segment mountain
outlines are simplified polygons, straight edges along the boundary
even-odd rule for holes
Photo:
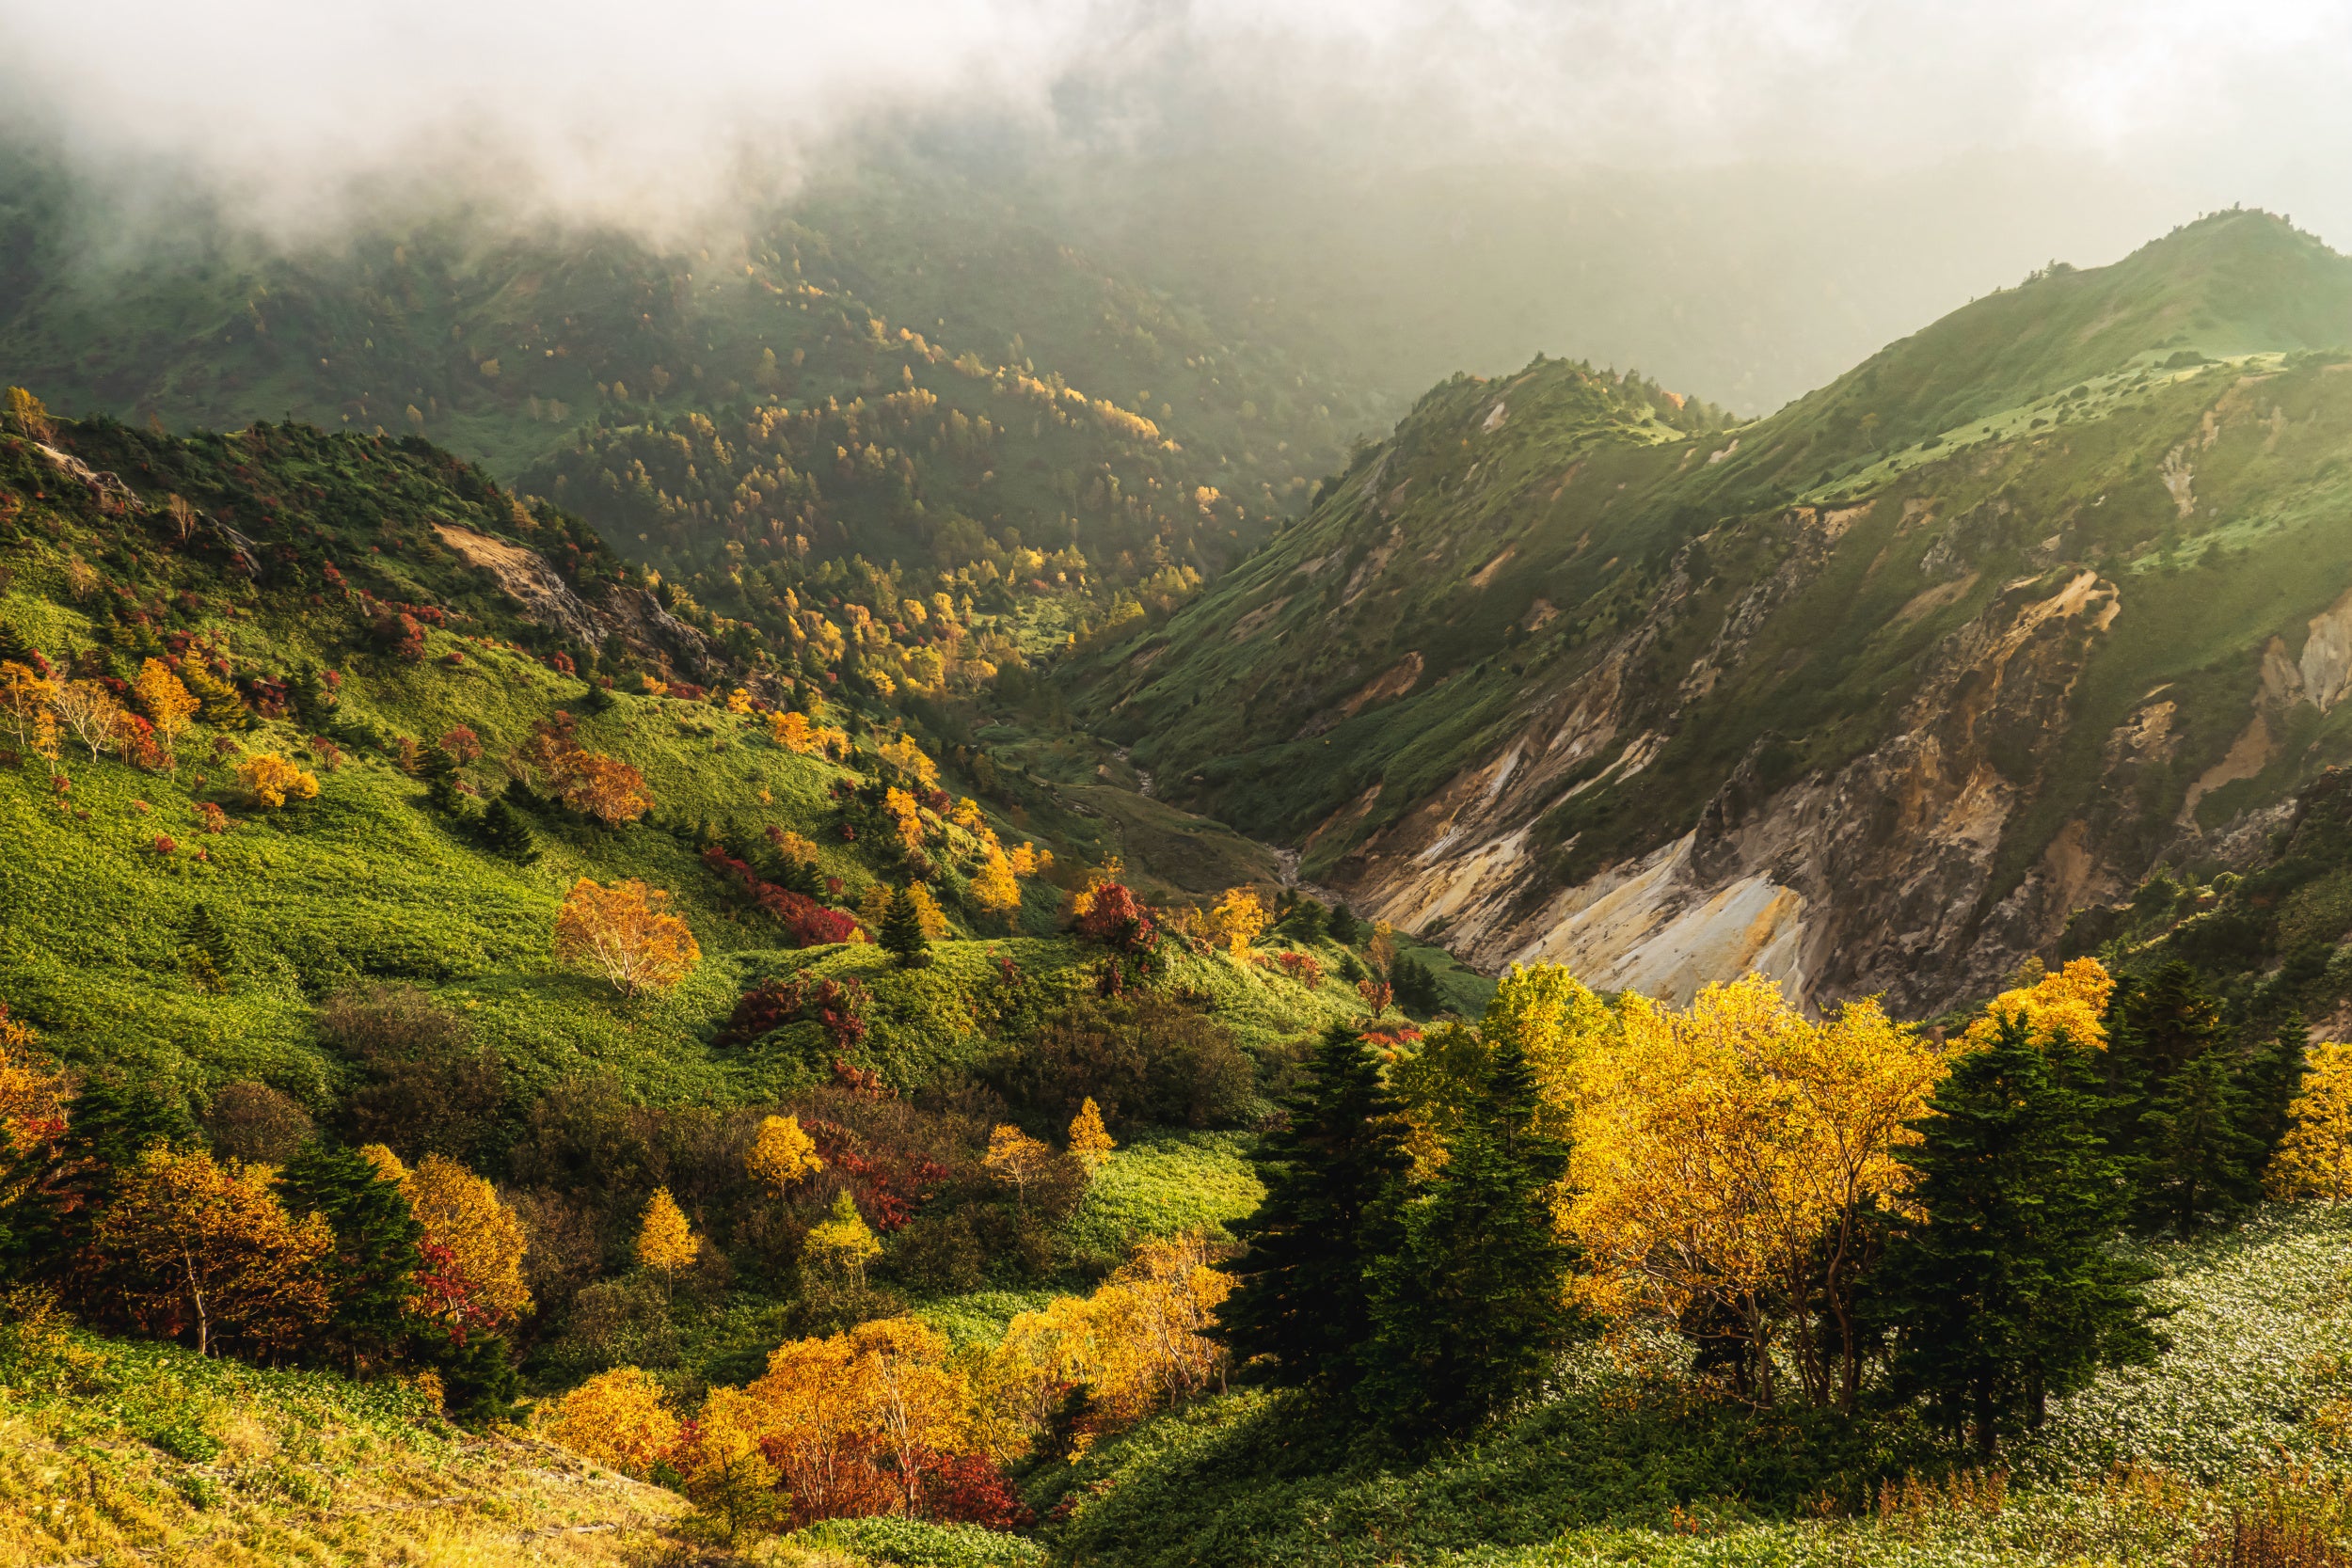
[[[1358,905],[1493,968],[1520,958],[1564,960],[1594,982],[1678,995],[1756,965],[1816,1006],[1876,992],[1915,1017],[1990,990],[2027,955],[2055,948],[2074,910],[2126,895],[2156,863],[2214,865],[2252,854],[2296,784],[2350,750],[2339,717],[2352,631],[2352,263],[2267,214],[2231,211],[2198,221],[2102,270],[2054,269],[1955,312],[1767,420],[1722,430],[1686,400],[1583,366],[1540,361],[1515,377],[1449,381],[1319,491],[1314,511],[1179,614],[1072,665],[1076,706],[1182,802],[1301,850],[1303,872]]]
[[[326,428],[421,436],[565,503],[630,558],[713,593],[748,552],[961,566],[993,555],[1006,574],[1054,580],[1073,601],[1050,641],[1145,601],[1168,601],[1254,544],[1372,419],[1376,400],[1283,346],[1114,269],[981,182],[912,155],[866,155],[714,239],[664,248],[626,234],[530,227],[484,212],[430,213],[306,245],[267,245],[200,214],[174,227],[169,245],[140,237],[153,216],[110,201],[34,152],[0,153],[0,365],[58,409],[186,429],[297,417]],[[1025,549],[1084,554],[1045,570],[1008,559]]]

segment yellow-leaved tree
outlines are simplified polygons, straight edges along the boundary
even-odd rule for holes
[[[886,790],[883,804],[883,811],[893,821],[901,848],[908,854],[919,853],[925,842],[925,828],[917,803],[912,794],[893,785]]]
[[[1229,889],[1208,916],[1208,927],[1213,941],[1225,947],[1236,958],[1248,958],[1255,939],[1270,925],[1271,918],[1253,889],[1245,886]]]
[[[1011,860],[992,835],[983,845],[981,865],[971,880],[970,887],[975,901],[987,913],[1008,917],[1019,911],[1022,901],[1021,891]]]
[[[843,1274],[862,1282],[866,1264],[883,1249],[865,1221],[850,1193],[845,1189],[837,1194],[828,1218],[811,1228],[803,1242],[803,1257],[818,1269]]]
[[[1793,1009],[1770,979],[1756,975],[1705,989],[1683,1012],[1629,993],[1620,1007],[1624,1039],[1611,1050],[1586,1052],[1571,1069],[1575,1150],[1565,1218],[1619,1305],[1646,1304],[1670,1317],[1704,1319],[1741,1350],[1732,1370],[1750,1396],[1769,1400],[1776,1352],[1788,1358],[1810,1402],[1853,1408],[1867,1340],[1855,1315],[1871,1212],[1901,1204],[1912,1177],[1894,1156],[1920,1137],[1914,1128],[1948,1063],[1946,1050],[1864,1001],[1817,1022]]]
[[[281,808],[289,799],[314,800],[320,791],[316,776],[274,753],[262,752],[242,757],[235,766],[235,774],[249,802],[258,808]]]
[[[982,1164],[998,1182],[1015,1192],[1017,1204],[1024,1208],[1029,1189],[1048,1175],[1055,1153],[1050,1146],[1009,1124],[995,1125]]]
[[[176,742],[191,724],[200,704],[167,666],[159,659],[147,658],[132,683],[132,690],[152,727],[167,765],[176,769]]]
[[[1191,1233],[1146,1243],[1090,1298],[1058,1297],[1042,1310],[1016,1315],[980,1371],[991,1448],[1009,1456],[1022,1451],[1049,1423],[1069,1389],[1075,1385],[1088,1390],[1089,1435],[1132,1423],[1153,1412],[1223,1384],[1223,1347],[1209,1334],[1216,1307],[1232,1290],[1232,1278],[1215,1267],[1215,1254],[1204,1235]]]
[[[926,940],[943,940],[950,935],[951,927],[936,897],[926,884],[918,881],[910,883],[906,890],[906,897],[913,908],[918,925]]]
[[[746,1172],[771,1188],[781,1196],[804,1179],[825,1169],[814,1141],[792,1116],[769,1116],[763,1120],[746,1156]]]
[[[113,1263],[124,1307],[149,1332],[169,1338],[192,1331],[200,1355],[226,1337],[262,1355],[286,1350],[332,1309],[322,1261],[333,1245],[333,1235],[323,1215],[291,1218],[273,1190],[274,1168],[218,1162],[202,1150],[182,1151],[157,1143],[120,1176],[115,1198],[98,1218],[93,1238],[99,1251]]]
[[[623,994],[632,996],[646,989],[666,990],[681,981],[700,961],[699,948],[685,920],[665,911],[668,895],[636,880],[621,880],[608,887],[583,877],[570,889],[559,911],[555,930],[555,953],[560,960],[605,976]]]
[[[1117,1146],[1105,1128],[1096,1101],[1089,1095],[1084,1101],[1068,1132],[1068,1151],[1091,1172],[1107,1163]]]
[[[548,1428],[549,1436],[564,1447],[607,1466],[642,1479],[675,1448],[682,1427],[658,1381],[637,1367],[619,1367],[600,1373],[563,1396]]]
[[[2289,1107],[2289,1128],[2268,1167],[2267,1183],[2275,1196],[2343,1202],[2352,1196],[2352,1044],[2326,1042],[2310,1047],[2301,1089]]]
[[[808,754],[819,751],[821,743],[813,731],[808,718],[802,713],[786,711],[772,714],[770,721],[771,737],[777,745],[797,754]]]
[[[666,1186],[658,1189],[646,1205],[634,1248],[639,1264],[663,1276],[666,1291],[679,1270],[692,1265],[701,1245],[687,1218]]]
[[[1963,1039],[1969,1048],[1989,1045],[1998,1038],[2002,1024],[2012,1018],[2023,1020],[2033,1041],[2046,1050],[2052,1040],[2064,1037],[2083,1047],[2104,1050],[2106,1040],[2103,1020],[2115,982],[2098,959],[2085,958],[2072,960],[2057,973],[2042,974],[2029,983],[2000,992],[1964,1030]]]

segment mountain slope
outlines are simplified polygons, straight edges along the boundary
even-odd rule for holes
[[[2352,494],[2352,388],[2340,355],[2299,352],[2352,332],[2352,267],[2260,214],[2222,214],[2098,273],[2057,273],[1967,308],[1773,418],[1717,436],[1617,419],[1565,426],[1550,411],[1580,396],[1637,400],[1577,367],[1538,364],[1517,378],[1440,388],[1268,549],[1168,624],[1080,666],[1081,706],[1183,800],[1304,849],[1303,869],[1371,910],[1495,966],[1521,958],[1567,960],[1596,982],[1676,993],[1756,964],[1817,1004],[1880,990],[1908,1012],[1937,1012],[2056,941],[2072,909],[2127,891],[2154,862],[2239,855],[2295,782],[2352,748],[2339,707],[2352,534],[2339,520]]]
[[[981,532],[1103,557],[1101,578],[1134,585],[1154,575],[1152,546],[1211,572],[1256,540],[1370,418],[1371,403],[1283,350],[1111,271],[978,183],[906,155],[866,158],[720,240],[666,251],[624,235],[519,230],[482,214],[447,213],[302,249],[273,248],[192,219],[167,250],[135,238],[136,214],[111,206],[31,152],[0,150],[0,367],[63,410],[216,429],[294,416],[331,429],[422,435],[512,479],[583,442],[605,458],[629,429],[661,451],[694,414],[716,420],[731,443],[746,420],[861,408],[920,386],[952,414],[990,419],[994,438],[949,443],[927,423],[919,442],[875,455],[876,479],[913,469],[902,490],[830,509],[834,482],[857,489],[858,467],[834,474],[834,448],[857,458],[862,445],[835,427],[782,505],[746,504],[735,473],[712,495],[657,462],[640,506],[627,451],[612,492],[591,485],[564,498],[628,554],[678,577],[736,545],[803,546],[818,554],[976,560]]]

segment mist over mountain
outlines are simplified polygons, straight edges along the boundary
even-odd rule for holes
[[[2337,1567],[2352,1560],[2352,10],[2317,0],[893,0],[0,2],[0,1561],[575,1563],[612,1568],[1349,1568],[1379,1562]]]

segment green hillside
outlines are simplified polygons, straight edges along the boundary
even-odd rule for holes
[[[1168,797],[1305,850],[1304,870],[1414,925],[1404,855],[1436,856],[1446,833],[1527,834],[1511,902],[1486,905],[1477,953],[1490,966],[1540,929],[1533,912],[1550,893],[1662,848],[1733,801],[1726,835],[1858,768],[1897,767],[1886,748],[1934,702],[1949,790],[1980,757],[2005,791],[1995,846],[1930,965],[1950,965],[2066,832],[2080,834],[2102,885],[2129,891],[2185,823],[2214,835],[2345,753],[2330,691],[2262,690],[2255,671],[2273,638],[2292,663],[2352,577],[2340,515],[2351,415],[2333,342],[2352,342],[2352,265],[2263,214],[2208,217],[2105,270],[2056,271],[1964,309],[1772,418],[1717,433],[1583,367],[1540,362],[1515,377],[1448,383],[1321,490],[1317,509],[1161,629],[1146,629],[1073,667],[1077,709],[1166,783]],[[1807,897],[1892,898],[1910,848],[1855,817],[1853,860],[1796,883]],[[2026,952],[2054,942],[2071,908],[2058,893],[2018,914],[1967,980],[1979,992]],[[1891,986],[1933,1012],[1968,993],[1899,977],[1911,956],[1817,970],[1834,988]],[[2116,747],[2162,689],[2161,735],[2123,778]],[[2083,619],[2060,640],[2016,635],[2052,614]],[[1930,694],[1973,682],[1985,696],[1958,709]]]

